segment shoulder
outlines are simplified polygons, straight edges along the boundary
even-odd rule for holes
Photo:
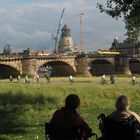
[[[117,111],[115,111],[106,117],[108,117],[108,118],[117,120],[120,119],[118,120],[123,119],[130,117],[131,115],[132,114],[128,111],[121,112]]]
[[[65,109],[63,108],[59,108],[61,109],[57,109],[54,113],[56,113],[54,114],[61,113],[65,112]]]
[[[83,117],[78,113],[76,113],[75,116],[75,120],[78,124],[82,124],[81,125],[86,123]]]
[[[63,120],[64,113],[63,112],[61,109],[57,109],[59,110],[56,110],[53,114],[52,118],[50,122],[59,122]]]
[[[118,116],[119,113],[116,111],[113,112],[105,117],[109,118],[113,118],[117,116]]]
[[[63,115],[64,114],[64,110],[62,109],[58,109],[53,113],[53,117],[58,117]]]
[[[132,111],[129,112],[136,118],[136,119],[140,124],[140,116],[136,113]]]

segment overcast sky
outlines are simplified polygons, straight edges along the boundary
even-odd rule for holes
[[[61,13],[63,8],[65,8],[65,12],[64,14],[62,26],[66,23],[71,29],[71,33],[74,41],[79,47],[79,38],[80,20],[79,16],[74,15],[79,15],[81,11],[84,13],[83,18],[83,42],[84,50],[93,49],[102,49],[110,47],[115,36],[117,36],[120,42],[123,41],[125,32],[124,24],[121,19],[117,21],[113,19],[107,15],[99,12],[99,11],[96,7],[98,3],[107,1],[105,0],[47,0],[0,0],[0,51],[2,52],[5,44],[9,43],[12,45],[13,51],[21,51],[29,47],[30,48],[38,50],[48,50],[51,52],[54,48],[54,40],[51,39],[51,33],[56,34]]]

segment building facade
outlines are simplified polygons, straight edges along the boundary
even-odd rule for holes
[[[73,52],[74,50],[74,45],[72,37],[70,32],[70,28],[65,24],[61,31],[62,31],[60,39],[58,45],[58,53]]]
[[[121,53],[122,54],[130,56],[140,57],[140,44],[134,44],[120,43],[119,42],[117,38],[115,38],[110,49],[112,51],[117,51]]]

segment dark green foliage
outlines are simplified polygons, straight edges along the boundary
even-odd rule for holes
[[[98,77],[83,78],[79,77],[75,77],[75,82],[72,86],[66,78],[56,78],[52,79],[53,84],[38,84],[32,84],[26,85],[28,84],[11,83],[5,82],[1,80],[0,85],[1,90],[0,93],[0,140],[34,140],[38,139],[40,140],[44,140],[44,123],[49,121],[51,119],[52,115],[56,110],[64,105],[64,100],[67,95],[72,93],[76,94],[80,97],[81,101],[81,105],[79,109],[80,113],[89,124],[94,131],[100,136],[100,133],[98,127],[98,123],[97,116],[101,113],[105,113],[106,115],[112,112],[115,108],[114,103],[117,97],[121,94],[128,96],[131,100],[131,109],[139,114],[140,114],[140,87],[139,89],[140,83],[140,79],[137,74],[138,85],[132,86],[130,83],[131,77],[126,77],[123,75],[125,77],[120,77],[116,76],[116,81],[115,85],[108,84],[104,85],[100,85],[100,78]],[[89,140],[95,140],[94,136]],[[64,82],[64,84],[61,83]]]
[[[6,93],[0,93],[0,105],[26,105],[24,104],[36,105],[40,104],[41,105],[45,105],[46,103],[53,104],[56,102],[57,102],[57,98],[55,97],[47,97],[41,94],[35,94],[37,95],[29,94],[25,94],[21,92],[16,94],[14,94],[10,92]]]
[[[15,106],[8,105],[4,105],[6,106],[0,106],[0,133],[2,134],[17,133],[25,133],[25,131],[22,127],[23,124],[24,126],[24,123],[20,120],[19,119],[20,116],[23,115],[25,110],[23,110],[25,109],[21,107],[23,106],[13,105]]]
[[[43,130],[43,125],[45,121],[42,122],[39,117],[40,117],[40,112],[45,109],[46,105],[48,104],[50,105],[57,104],[58,100],[56,97],[53,97],[49,96],[49,97],[39,94],[25,94],[21,92],[14,94],[12,92],[8,92],[6,93],[0,93],[0,136],[1,134],[0,139],[6,140],[6,136],[4,139],[4,135],[10,134],[19,135],[24,135],[30,131],[35,128],[39,128]]]
[[[127,38],[125,41],[129,43],[136,43],[138,42],[138,38],[140,35],[140,1],[138,0],[107,0],[106,5],[106,6],[101,5],[103,4],[97,4],[97,5],[100,10],[100,12],[104,12],[116,19],[119,17],[123,16],[125,24],[126,24],[127,34],[126,32]]]
[[[135,21],[135,19],[130,18],[129,20],[129,17],[126,21],[126,25],[127,33],[126,32],[127,39],[124,41],[130,44],[137,44],[139,41],[139,39],[138,39],[140,35],[140,21]]]

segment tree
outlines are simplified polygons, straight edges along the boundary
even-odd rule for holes
[[[6,55],[10,55],[12,51],[11,45],[9,44],[8,44],[4,46],[3,53]]]
[[[136,21],[127,19],[125,23],[126,23],[125,29],[126,28],[127,29],[127,33],[125,34],[127,37],[125,41],[124,42],[131,44],[137,44],[139,42],[140,30],[140,23],[135,24],[135,22]]]
[[[107,0],[106,5],[106,6],[102,4],[100,4],[98,3],[97,5],[100,10],[100,12],[104,12],[113,17],[114,18],[118,19],[118,18],[123,16],[125,24],[126,24],[125,28],[127,29],[127,33],[125,34],[127,37],[128,38],[124,41],[131,43],[138,42],[138,39],[140,35],[140,0]]]

